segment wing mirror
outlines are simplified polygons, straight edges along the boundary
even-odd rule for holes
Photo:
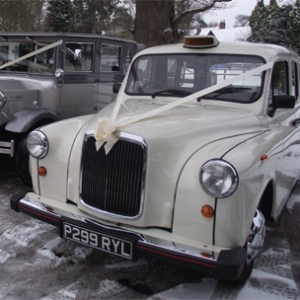
[[[296,101],[296,97],[294,96],[285,95],[282,95],[278,96],[273,96],[271,109],[270,110],[268,114],[271,117],[273,117],[276,110],[276,109],[281,108],[287,109],[296,107],[295,106]]]
[[[117,94],[119,92],[121,85],[121,83],[114,83],[113,86],[113,93]]]

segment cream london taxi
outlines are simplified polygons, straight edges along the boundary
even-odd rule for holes
[[[300,148],[299,58],[297,54],[281,46],[240,42],[230,43],[220,42],[213,36],[186,37],[182,44],[166,45],[145,49],[135,56],[123,82],[114,86],[117,97],[115,102],[105,107],[98,113],[65,120],[35,130],[27,137],[27,146],[31,155],[30,168],[34,189],[11,197],[11,208],[59,227],[61,237],[131,260],[137,260],[140,254],[146,253],[199,270],[217,278],[243,282],[248,278],[253,267],[253,261],[263,248],[267,219],[276,222],[296,182],[300,170],[299,153]]]

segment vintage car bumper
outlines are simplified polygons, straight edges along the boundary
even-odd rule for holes
[[[153,236],[116,226],[112,226],[101,223],[93,219],[77,215],[71,212],[59,210],[51,211],[47,205],[43,205],[42,203],[28,197],[27,191],[23,191],[12,196],[10,200],[10,205],[13,210],[24,213],[30,216],[55,226],[59,227],[61,237],[68,238],[64,235],[62,227],[66,226],[70,226],[81,229],[86,232],[92,232],[92,234],[107,237],[107,242],[111,241],[115,243],[119,242],[124,243],[123,255],[117,251],[96,247],[94,248],[130,259],[133,261],[137,259],[138,253],[151,255],[179,265],[185,267],[191,268],[215,277],[218,279],[237,280],[242,272],[246,261],[246,250],[242,247],[238,247],[228,250],[222,250],[218,253],[217,258],[205,258],[200,255],[201,249],[193,249],[182,244],[174,246],[173,241],[167,241],[157,237],[153,238]],[[85,240],[77,240],[78,243],[93,247],[91,244],[87,244]],[[126,256],[127,253],[126,246],[131,245],[130,255]]]

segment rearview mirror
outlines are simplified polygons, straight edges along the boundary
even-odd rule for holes
[[[113,86],[113,93],[117,94],[119,92],[121,85],[121,83],[114,83]]]
[[[271,117],[273,117],[276,110],[276,109],[281,108],[287,108],[285,109],[291,108],[295,108],[296,98],[295,96],[285,95],[281,95],[279,96],[273,96],[272,103],[272,107],[268,114]]]

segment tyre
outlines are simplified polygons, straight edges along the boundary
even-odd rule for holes
[[[31,175],[29,169],[29,153],[26,146],[26,138],[22,138],[18,144],[16,151],[16,169],[18,177],[19,177],[24,184],[28,186],[32,186],[32,182]]]
[[[246,248],[247,255],[244,267],[242,272],[240,276],[237,281],[239,283],[244,284],[251,274],[252,270],[253,270],[254,260],[263,248],[265,237],[266,226],[266,222],[263,214],[257,209],[253,218],[252,224],[247,241],[244,247]]]
[[[237,280],[236,283],[239,284],[244,284],[246,281],[250,276],[252,272],[254,264],[254,259],[252,259],[249,263],[247,259],[246,261],[243,270],[240,276]]]

